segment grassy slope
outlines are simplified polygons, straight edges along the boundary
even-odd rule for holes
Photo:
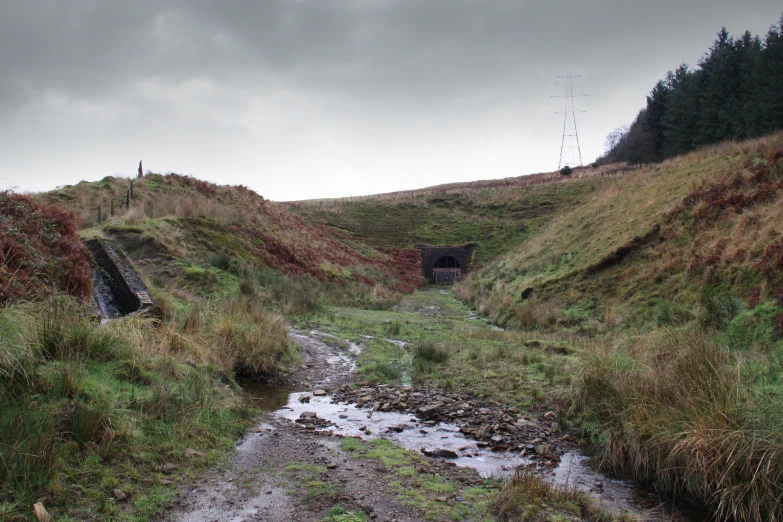
[[[592,191],[608,183],[609,178],[567,179],[561,177],[547,183],[516,186],[464,187],[457,191],[449,191],[435,186],[429,193],[414,192],[412,196],[387,200],[382,198],[361,201],[319,202],[289,204],[290,209],[313,222],[324,223],[353,233],[376,245],[409,248],[418,243],[441,244],[458,244],[478,242],[473,258],[476,263],[485,263],[525,241],[544,223],[565,210],[583,203]]]
[[[4,260],[3,267],[11,270],[9,301],[0,306],[0,521],[31,520],[33,502],[41,501],[58,520],[145,520],[175,497],[177,484],[202,468],[221,459],[253,413],[239,399],[230,377],[233,361],[276,362],[286,351],[287,333],[281,319],[250,304],[240,307],[200,305],[177,317],[165,311],[157,321],[135,316],[103,325],[94,322],[90,305],[76,300],[90,296],[91,257],[78,240],[75,217],[61,210],[39,206],[28,197],[2,194],[13,210],[3,213],[0,241],[12,255]],[[165,462],[177,464],[175,472],[164,475],[163,467]]]
[[[781,437],[783,321],[783,134],[762,139],[711,147],[623,177],[596,192],[586,203],[548,222],[537,237],[506,254],[464,283],[458,293],[498,320],[526,328],[569,329],[581,339],[580,361],[574,382],[574,406],[585,429],[601,447],[605,466],[655,483],[663,490],[687,494],[709,506],[718,516],[750,521],[781,519],[780,485],[783,475],[783,441]],[[523,299],[523,290],[534,289],[533,298]]]
[[[399,291],[409,291],[420,283],[414,252],[373,249],[359,239],[322,226],[310,224],[244,187],[219,186],[182,176],[148,174],[145,178],[134,180],[134,196],[130,210],[119,210],[115,203],[115,218],[105,219],[109,200],[121,197],[126,191],[128,180],[108,177],[99,182],[67,187],[39,196],[46,203],[64,203],[82,215],[87,229],[116,238],[136,257],[155,256],[160,261],[176,259],[200,265],[208,258],[220,255],[241,260],[247,264],[266,267],[294,277],[310,276],[321,282],[332,282],[342,285],[349,283],[373,286],[377,284]],[[104,221],[101,225],[95,222],[99,204],[103,210]]]
[[[467,224],[498,219],[495,231],[528,226],[521,236],[486,233],[479,259],[486,264],[455,289],[459,297],[500,322],[569,339],[577,349],[573,385],[573,405],[582,429],[600,446],[606,467],[656,483],[661,489],[699,499],[720,517],[751,521],[780,519],[783,514],[780,485],[783,480],[783,441],[779,424],[783,407],[783,153],[783,134],[712,147],[610,180],[588,180],[491,192],[464,191],[450,198],[420,195],[407,200],[311,205],[298,210],[309,217],[363,233],[377,243],[422,241],[482,240]],[[537,198],[548,193],[558,206],[514,220],[508,213],[516,206],[535,208]],[[456,235],[428,235],[442,220],[450,220]],[[395,226],[380,226],[383,215],[391,215]],[[471,223],[466,216],[467,201],[476,215]],[[406,223],[405,208],[418,210]],[[444,206],[458,211],[440,213]]]
[[[501,183],[435,187],[427,190],[354,200],[300,202],[288,204],[291,210],[312,222],[347,230],[377,245],[410,247],[417,243],[452,243],[479,242],[473,260],[485,268],[475,274],[461,295],[502,322],[519,322],[507,304],[521,304],[521,293],[530,287],[538,297],[594,308],[598,316],[619,302],[627,310],[629,303],[638,318],[661,300],[677,300],[692,308],[705,285],[720,285],[723,292],[730,290],[745,298],[755,291],[761,300],[773,294],[758,264],[769,246],[779,240],[783,232],[780,196],[780,160],[774,156],[783,146],[783,137],[779,134],[763,139],[713,147],[617,177],[556,178],[540,184],[517,185]],[[766,196],[756,197],[760,182],[766,186]],[[768,252],[768,264],[777,262],[776,252]]]
[[[31,291],[14,294],[15,301],[0,311],[0,520],[27,520],[34,500],[39,498],[60,520],[145,520],[172,500],[178,483],[219,460],[251,417],[250,412],[239,399],[232,372],[275,373],[296,356],[289,351],[285,320],[276,312],[296,314],[319,308],[321,299],[331,298],[381,306],[393,301],[395,291],[413,289],[420,281],[416,252],[376,249],[353,237],[305,223],[282,208],[241,187],[220,187],[186,177],[153,175],[134,182],[134,198],[130,210],[120,209],[118,194],[124,194],[129,180],[108,178],[35,196],[49,215],[24,198],[22,223],[42,223],[49,231],[48,219],[74,221],[72,217],[51,210],[50,204],[63,204],[86,218],[83,237],[106,236],[118,241],[148,282],[161,309],[160,319],[127,318],[102,326],[89,321],[90,308],[53,294],[43,303],[24,303]],[[22,228],[2,222],[20,245],[35,244]],[[48,282],[49,271],[31,270],[30,290]],[[43,267],[59,266],[66,258],[55,249]],[[75,227],[63,226],[72,244],[79,245]],[[179,466],[172,474],[161,473],[166,462]],[[115,197],[115,216],[106,216],[110,198]],[[101,204],[104,221],[97,223],[97,204]],[[187,447],[200,452],[188,457]]]
[[[518,321],[523,291],[530,287],[540,299],[554,299],[563,305],[576,304],[597,309],[598,315],[613,315],[612,307],[622,306],[625,318],[639,323],[661,301],[676,301],[689,309],[697,305],[706,286],[715,286],[738,297],[759,300],[775,297],[779,283],[774,266],[779,262],[774,246],[783,237],[783,220],[780,159],[774,155],[783,147],[783,136],[777,135],[763,140],[714,147],[624,176],[598,189],[583,203],[547,222],[536,237],[502,256],[467,282],[463,294],[480,307],[482,299],[499,301],[485,304],[486,309],[502,321]],[[768,260],[761,264],[766,252]]]

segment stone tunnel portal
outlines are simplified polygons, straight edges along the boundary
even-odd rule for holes
[[[424,277],[432,284],[451,284],[469,270],[470,261],[475,244],[471,243],[460,246],[439,246],[415,245],[422,255],[422,269]]]

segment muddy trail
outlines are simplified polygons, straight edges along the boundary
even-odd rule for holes
[[[316,521],[324,519],[333,507],[339,505],[349,512],[362,512],[369,518],[390,521],[415,521],[424,519],[421,512],[402,503],[382,479],[389,472],[381,465],[358,461],[341,448],[341,436],[313,429],[314,423],[296,423],[274,412],[289,403],[289,390],[304,389],[327,389],[349,382],[355,368],[353,359],[315,338],[300,332],[291,332],[291,338],[299,345],[302,360],[298,369],[279,385],[245,383],[251,400],[264,410],[256,427],[239,442],[234,455],[224,469],[215,470],[191,485],[177,500],[174,509],[160,520],[203,522],[222,521]],[[433,460],[431,470],[442,469],[442,473],[455,473],[454,468]],[[482,482],[476,474],[464,473],[469,481]]]
[[[364,345],[318,329],[293,330],[289,336],[299,347],[302,358],[296,369],[278,384],[243,382],[249,400],[264,411],[256,424],[239,442],[231,461],[190,484],[177,500],[173,509],[159,520],[206,522],[361,520],[404,521],[431,520],[492,520],[489,503],[505,478],[522,469],[532,470],[561,487],[589,492],[608,513],[634,512],[641,520],[676,520],[694,522],[701,519],[700,513],[670,506],[653,493],[597,473],[573,441],[573,435],[561,429],[558,411],[540,410],[532,414],[459,392],[397,384],[370,384],[356,368]],[[438,306],[404,309],[405,313],[438,315]],[[404,351],[405,342],[382,339]]]

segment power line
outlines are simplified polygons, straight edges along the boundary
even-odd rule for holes
[[[576,112],[583,113],[586,111],[575,111],[574,97],[589,97],[589,94],[584,94],[574,95],[573,88],[573,79],[582,77],[579,75],[572,75],[569,74],[557,77],[559,84],[561,79],[563,80],[564,94],[550,96],[550,103],[552,98],[565,98],[565,105],[563,113],[563,129],[558,170],[567,166],[583,166],[576,121]],[[572,131],[568,126],[570,116]],[[553,114],[559,114],[558,111]],[[574,148],[576,152],[574,155]]]

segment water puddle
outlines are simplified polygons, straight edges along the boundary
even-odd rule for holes
[[[494,452],[478,447],[475,440],[466,438],[454,424],[422,421],[411,415],[394,412],[380,412],[344,404],[333,404],[329,396],[314,397],[310,393],[296,392],[281,386],[256,384],[253,388],[246,388],[255,398],[257,406],[282,418],[295,422],[304,412],[311,412],[335,425],[321,429],[345,436],[353,436],[365,439],[383,437],[409,450],[422,451],[431,456],[443,457],[459,466],[475,469],[483,477],[499,477],[511,475],[517,467],[529,465],[529,461],[513,452]],[[699,522],[707,519],[703,512],[683,506],[674,507],[652,492],[637,487],[627,481],[610,478],[596,471],[589,462],[589,458],[576,452],[570,452],[562,455],[560,464],[549,473],[554,484],[589,492],[608,511],[619,513],[625,511],[640,514],[644,520],[669,520],[683,522]]]
[[[289,401],[289,396],[294,390],[286,386],[263,383],[250,379],[237,379],[238,384],[243,388],[245,397],[254,406],[264,411],[275,411],[287,405]]]
[[[493,452],[486,448],[480,448],[475,440],[464,436],[457,425],[444,422],[423,421],[412,415],[390,411],[380,412],[345,404],[334,404],[330,396],[317,396],[280,385],[251,382],[240,382],[250,400],[258,408],[294,422],[307,412],[332,425],[319,429],[337,434],[363,438],[383,437],[406,449],[422,452],[430,456],[444,458],[458,466],[475,469],[482,477],[499,477],[511,475],[517,468],[528,466],[532,462],[514,452]],[[629,482],[611,478],[596,471],[587,457],[576,452],[562,454],[560,464],[547,472],[553,483],[566,488],[574,488],[590,493],[608,511],[620,512],[627,511],[641,515],[642,520],[669,520],[683,522],[700,522],[707,519],[703,512],[666,503],[655,493],[635,486]],[[292,332],[292,337],[317,343],[322,355],[321,361],[326,363],[331,370],[323,382],[332,381],[333,376],[351,374],[356,368],[354,357],[361,352],[361,346],[351,342],[335,351],[316,338],[335,337],[323,332],[313,331],[309,335],[299,332]],[[382,339],[395,345],[407,354],[404,342],[391,339]]]
[[[674,504],[670,501],[666,501],[653,491],[639,487],[628,481],[609,477],[597,471],[590,462],[590,458],[577,452],[569,452],[561,456],[561,462],[554,472],[552,479],[554,484],[561,485],[590,493],[607,512],[627,511],[642,515],[642,519],[652,521],[702,522],[708,520],[706,513],[699,509],[686,504]]]
[[[407,449],[418,451],[425,450],[434,455],[446,453],[457,457],[449,459],[458,465],[475,469],[484,477],[512,472],[516,466],[527,463],[526,459],[521,458],[512,453],[493,453],[479,448],[474,440],[465,438],[456,425],[445,423],[430,425],[420,421],[411,415],[394,412],[380,412],[357,408],[353,405],[333,404],[330,397],[310,397],[310,393],[292,393],[286,406],[276,411],[276,415],[293,421],[299,418],[305,412],[315,412],[319,418],[333,422],[335,426],[326,429],[345,436],[358,436],[364,439],[372,437],[381,437],[386,438]],[[308,403],[299,402],[300,397],[309,397]]]

